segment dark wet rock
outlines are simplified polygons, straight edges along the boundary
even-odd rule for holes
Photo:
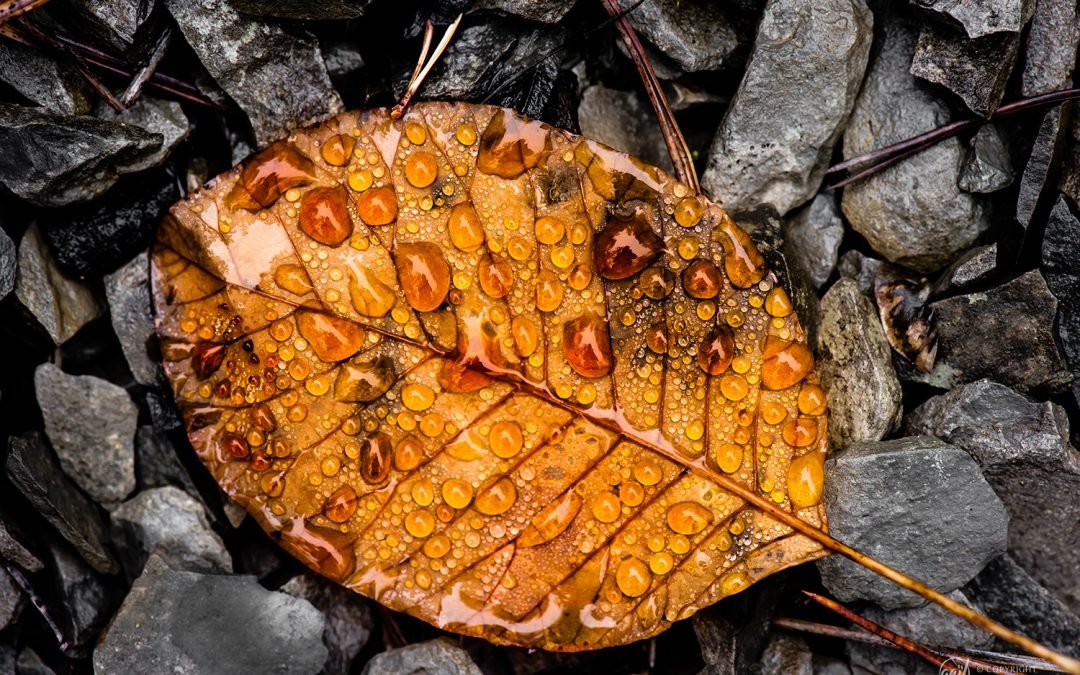
[[[772,636],[762,656],[760,671],[762,675],[814,675],[813,656],[805,640],[797,636],[778,632]]]
[[[55,60],[38,51],[10,40],[2,40],[0,44],[0,80],[8,84],[25,98],[51,112],[69,115],[79,115],[88,113],[92,104],[88,84],[72,69],[63,67]]]
[[[842,278],[831,287],[821,300],[821,318],[817,338],[818,370],[824,387],[829,392],[830,414],[829,434],[834,446],[842,447],[855,442],[880,440],[899,425],[902,410],[900,384],[892,364],[891,350],[872,302],[863,295],[854,280]]]
[[[271,672],[282,675],[318,674],[328,655],[320,639],[325,625],[322,615],[306,601],[263,589],[252,576],[210,575],[172,569],[159,555],[152,555],[94,653],[94,671],[105,673],[140,672],[202,674],[255,673]]]
[[[826,462],[827,481],[823,500],[832,536],[944,592],[955,590],[975,576],[990,560],[1005,551],[1008,525],[1008,513],[968,453],[931,437],[923,436],[854,444],[832,455]],[[841,602],[867,598],[887,609],[922,605],[922,598],[837,555],[817,562],[824,584]]]
[[[362,675],[482,675],[480,668],[473,662],[468,653],[446,638],[439,638],[427,642],[417,643],[379,653],[369,661],[362,672]]]
[[[1080,658],[1080,619],[1048,591],[1042,587],[1019,565],[1006,554],[991,561],[982,572],[964,587],[964,593],[988,615],[1007,626],[1051,648]]]
[[[63,537],[68,540],[88,563],[101,573],[110,573],[116,570],[116,564],[107,547],[106,527],[95,505],[87,499],[63,473],[40,433],[32,433],[10,438],[6,469],[8,477],[16,488]]]
[[[593,85],[583,90],[578,111],[578,118],[582,135],[637,157],[650,164],[672,172],[670,156],[651,107],[641,94],[634,92],[625,92],[607,88],[602,85]]]
[[[1080,495],[1080,455],[1069,443],[1069,423],[1065,410],[1052,402],[1036,403],[1000,384],[989,380],[980,380],[931,399],[909,414],[905,423],[906,432],[931,434],[967,451],[979,464],[987,480],[1004,503],[1010,515],[1009,553],[1045,586],[1053,591],[1075,611],[1080,611],[1080,562],[1075,555],[1080,546],[1080,502],[1067,496]]]
[[[830,0],[824,3],[801,0],[778,0],[767,5],[745,75],[712,144],[702,183],[706,190],[728,210],[738,212],[769,204],[781,216],[809,199],[817,191],[835,145],[852,110],[866,66],[872,36],[873,17],[862,0]]]
[[[910,68],[911,74],[930,82],[941,85],[958,96],[975,113],[986,116],[996,109],[1004,96],[1005,88],[1017,56],[1020,39],[1020,33],[998,33],[970,40],[961,29],[928,22],[921,31]]]
[[[1065,194],[1075,203],[1080,203],[1080,115],[1073,115],[1069,125],[1068,137],[1065,143],[1066,153],[1061,165],[1061,171],[1058,183],[1060,191]]]
[[[476,9],[491,9],[518,16],[528,20],[552,24],[560,22],[573,7],[577,0],[480,0],[476,5]]]
[[[179,413],[172,395],[168,392],[156,390],[147,390],[145,400],[150,412],[151,420],[156,433],[164,435],[182,428],[183,425]]]
[[[136,35],[154,8],[157,0],[73,0],[69,3],[83,21],[87,29],[95,36],[122,51],[129,49],[136,41]]]
[[[368,641],[373,627],[373,620],[368,600],[357,594],[312,573],[304,573],[290,580],[280,590],[291,595],[308,601],[325,615],[326,623],[322,639],[330,654],[324,668],[326,673],[348,673],[353,660]]]
[[[1042,272],[1049,288],[1059,301],[1057,329],[1067,363],[1074,374],[1080,375],[1080,268],[1076,265],[1080,257],[1080,223],[1073,214],[1064,196],[1060,196],[1050,214],[1042,243]]]
[[[101,308],[90,290],[81,284],[68,278],[58,269],[35,224],[25,232],[18,248],[15,294],[22,304],[37,320],[57,346],[66,341],[88,322],[100,314]]]
[[[16,281],[17,257],[17,249],[14,243],[4,230],[0,228],[0,300],[4,299],[14,290]]]
[[[1065,147],[1069,132],[1063,110],[1071,110],[1071,105],[1067,103],[1051,108],[1044,116],[1020,181],[1016,210],[1016,220],[1025,228],[1029,225],[1036,210],[1045,197],[1052,198],[1049,194],[1053,189],[1052,177],[1055,173]]]
[[[914,0],[916,4],[955,20],[961,24],[969,37],[975,38],[994,33],[1019,33],[1030,16],[1035,3],[1030,0],[991,0],[987,2],[971,2],[967,0]]]
[[[0,514],[0,558],[12,562],[28,572],[36,572],[42,570],[42,562],[15,536],[9,523]]]
[[[337,20],[358,18],[363,15],[366,7],[370,4],[370,0],[229,0],[229,4],[237,11],[247,14],[288,19],[311,20]]]
[[[714,3],[707,0],[651,0],[636,7],[627,17],[635,30],[666,56],[688,72],[720,69],[728,65],[729,59],[739,46],[738,35],[727,19],[719,3]]]
[[[702,659],[706,666],[702,673],[712,675],[734,675],[758,670],[763,652],[772,633],[771,626],[778,613],[782,601],[792,589],[785,574],[770,577],[767,583],[755,584],[744,592],[694,614],[690,621],[699,646]]]
[[[945,389],[984,378],[990,378],[1025,392],[1056,392],[1066,388],[1071,378],[1055,341],[1053,332],[1058,303],[1037,269],[1000,286],[984,291],[943,299],[931,304],[938,334],[937,365],[927,374],[901,374],[910,379]]]
[[[72,644],[80,646],[93,644],[114,610],[117,599],[105,580],[78,555],[62,542],[56,541],[48,547],[48,572],[51,582],[48,587],[51,600],[58,608],[58,620],[63,634]]]
[[[137,423],[138,410],[124,389],[94,376],[75,376],[67,374],[50,362],[36,368],[34,381],[37,400],[44,419],[46,433],[66,474],[92,498],[104,505],[116,504],[124,499],[135,487],[134,456],[133,440]]]
[[[166,5],[179,25],[184,36],[215,81],[234,99],[250,120],[257,144],[264,145],[283,136],[290,131],[342,111],[342,102],[332,87],[316,39],[305,31],[285,29],[280,23],[242,16],[224,0],[166,0]],[[310,5],[297,2],[296,7]]]
[[[147,247],[166,210],[180,197],[176,179],[166,171],[143,173],[137,189],[114,192],[89,206],[85,205],[52,211],[42,220],[42,232],[59,267],[66,273],[76,277],[96,277],[115,270]]]
[[[111,323],[118,338],[127,362],[136,381],[147,385],[154,384],[161,369],[156,360],[149,355],[148,350],[154,338],[154,327],[150,301],[148,255],[143,252],[116,272],[105,277],[104,284],[109,307]]]
[[[15,667],[15,671],[16,675],[56,675],[55,671],[47,665],[35,651],[29,647],[24,647],[20,652]]]
[[[198,493],[188,473],[181,463],[171,442],[158,434],[151,425],[138,427],[135,436],[136,471],[137,484],[140,490],[171,485],[182,488],[194,497]]]
[[[1004,188],[1011,184],[1014,177],[1009,150],[1001,131],[994,125],[985,125],[979,129],[968,143],[968,150],[958,184],[961,190],[972,193],[991,193]]]
[[[1025,45],[1025,62],[1021,84],[1022,96],[1030,97],[1070,87],[1080,38],[1077,4],[1071,0],[1041,0],[1036,3]]]
[[[0,568],[0,631],[15,622],[24,607],[24,599],[21,589],[7,572]]]
[[[114,510],[111,515],[113,526],[114,541],[131,576],[137,576],[152,551],[157,553],[175,569],[204,572],[232,572],[232,560],[221,539],[211,528],[202,504],[179,488],[168,486],[143,491]]]
[[[328,73],[331,78],[344,78],[361,69],[365,63],[362,55],[354,42],[346,40],[328,42],[322,42],[320,47]]]
[[[844,189],[842,209],[852,227],[866,238],[872,247],[888,259],[925,273],[941,268],[970,246],[989,224],[982,200],[960,190],[957,185],[964,151],[958,139],[948,139],[882,172]],[[867,75],[844,135],[843,151],[845,160],[927,131],[950,121],[948,107],[907,71],[916,45],[912,29],[894,19],[883,19],[879,48]]]
[[[179,103],[142,95],[137,102],[129,108],[121,112],[117,112],[103,102],[98,102],[93,115],[101,119],[144,130],[161,138],[158,148],[152,153],[127,167],[129,172],[134,172],[160,165],[178,144],[186,138],[190,130],[190,124]]]
[[[804,274],[815,289],[819,289],[828,280],[837,262],[838,253],[844,232],[843,224],[833,196],[829,193],[821,193],[816,196],[811,203],[792,214],[784,222],[785,255]]]
[[[0,145],[6,149],[0,156],[0,182],[18,196],[40,206],[55,207],[96,198],[110,188],[120,175],[144,169],[152,158],[159,156],[162,143],[162,135],[132,125],[85,116],[75,117],[50,113],[37,109],[0,103]]]
[[[934,295],[940,295],[953,292],[977,285],[992,277],[997,268],[997,243],[972,248],[943,271],[934,288]]]
[[[837,263],[837,270],[841,277],[845,277],[854,280],[863,294],[873,297],[875,280],[881,273],[884,265],[883,261],[866,256],[860,252],[854,249],[846,252],[840,257]]]

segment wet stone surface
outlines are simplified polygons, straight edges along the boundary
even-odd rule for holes
[[[722,5],[702,0],[649,0],[629,14],[629,22],[640,34],[663,54],[687,72],[707,70],[718,70],[728,65],[728,59],[739,46],[739,37],[725,15]]]
[[[433,675],[482,675],[482,672],[465,651],[455,645],[448,639],[443,638],[383,652],[371,660],[363,670],[362,675],[394,675],[400,673],[429,673]]]
[[[156,359],[149,354],[156,343],[150,305],[149,270],[148,256],[144,253],[137,256],[116,272],[105,277],[104,281],[111,322],[119,340],[129,367],[136,381],[150,386],[159,377],[160,367]]]
[[[990,193],[1004,188],[1011,184],[1014,178],[1010,153],[1004,137],[999,128],[993,125],[987,125],[980,128],[970,140],[964,166],[957,185],[964,191],[974,193]]]
[[[347,673],[350,665],[369,640],[373,626],[372,612],[369,601],[345,589],[311,573],[304,573],[288,581],[280,590],[285,593],[308,601],[326,616],[326,621],[322,643],[327,647],[328,655],[324,668],[326,673]]]
[[[838,253],[844,233],[844,227],[834,198],[830,193],[818,194],[810,204],[791,214],[784,222],[785,254],[790,263],[798,268],[815,288],[821,288],[829,278],[837,262]]]
[[[84,285],[70,278],[58,269],[36,226],[32,226],[24,235],[19,244],[15,285],[15,294],[21,303],[36,319],[55,344],[61,344],[77,333],[85,324],[99,315],[102,309],[91,291]]]

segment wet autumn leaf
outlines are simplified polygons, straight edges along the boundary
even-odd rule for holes
[[[662,172],[603,146],[492,106],[420,104],[396,122],[382,110],[346,114],[273,145],[174,207],[161,228],[152,259],[155,306],[165,365],[194,447],[221,486],[291,553],[323,574],[380,602],[452,631],[500,642],[560,650],[590,649],[643,639],[778,570],[825,554],[818,544],[769,515],[765,506],[789,512],[821,529],[826,400],[792,304],[748,236],[719,208]]]

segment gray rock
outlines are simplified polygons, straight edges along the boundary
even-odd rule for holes
[[[61,344],[78,332],[80,328],[101,313],[101,309],[93,294],[87,287],[65,276],[56,266],[37,228],[34,224],[25,233],[19,245],[15,289],[16,296],[43,327],[55,344]]]
[[[346,40],[340,41],[322,42],[320,47],[328,73],[331,78],[344,78],[361,69],[364,65],[363,57],[354,42]],[[198,186],[206,181],[197,181]]]
[[[83,559],[62,542],[53,541],[48,548],[48,564],[51,583],[49,587],[51,593],[56,595],[58,604],[57,619],[63,634],[74,646],[92,645],[114,611],[117,600],[102,577],[87,565]]]
[[[1080,258],[1080,223],[1073,214],[1064,196],[1059,196],[1047,223],[1042,245],[1042,272],[1049,288],[1059,301],[1058,310],[1057,333],[1062,346],[1066,362],[1076,377],[1080,380],[1080,273],[1075,262]]]
[[[1019,50],[1020,33],[998,33],[970,40],[959,28],[927,23],[920,33],[910,68],[911,74],[944,87],[956,94],[972,111],[985,117],[998,108]]]
[[[964,587],[964,593],[987,614],[1005,625],[1054,649],[1080,659],[1080,619],[1049,592],[1028,575],[1023,568],[1006,555],[992,560],[979,575]]]
[[[16,281],[17,257],[17,249],[14,243],[4,230],[0,228],[0,300],[4,299],[14,290]]]
[[[813,656],[804,640],[800,637],[784,633],[776,633],[771,638],[762,656],[761,663],[761,675],[814,675]]]
[[[934,288],[934,294],[939,295],[960,290],[984,282],[993,275],[997,268],[997,243],[972,248],[943,271]]]
[[[369,639],[373,625],[373,619],[368,601],[358,594],[311,573],[304,573],[288,581],[280,590],[293,596],[306,600],[323,613],[327,621],[322,640],[330,653],[323,671],[328,675],[349,673],[352,662]]]
[[[721,8],[723,4],[700,0],[647,0],[626,15],[634,29],[666,56],[688,72],[720,69],[728,65],[729,59],[739,46],[738,35],[726,18]]]
[[[183,488],[187,493],[197,497],[198,493],[189,475],[182,465],[174,447],[169,440],[158,435],[152,425],[138,427],[135,436],[136,471],[137,484],[141,490],[170,485]]]
[[[844,277],[830,288],[821,301],[821,318],[817,338],[817,365],[823,387],[828,391],[830,407],[829,435],[834,446],[841,447],[857,442],[879,440],[899,425],[902,408],[900,384],[892,364],[892,353],[877,312],[869,299],[861,293],[855,281]]]
[[[15,671],[16,675],[56,675],[55,671],[47,665],[35,651],[29,647],[24,647],[20,652],[16,664]]]
[[[6,149],[0,156],[0,182],[18,196],[40,206],[56,207],[97,197],[113,185],[120,175],[145,168],[148,159],[158,153],[162,143],[162,136],[134,126],[87,116],[75,117],[50,113],[40,109],[0,103],[0,145]]]
[[[446,638],[440,638],[426,642],[417,643],[379,653],[369,661],[362,672],[362,675],[482,675],[482,672],[465,651]]]
[[[169,486],[144,490],[114,510],[111,515],[114,537],[133,577],[138,574],[151,552],[156,552],[175,569],[204,572],[232,572],[232,560],[221,539],[211,528],[202,504],[179,488]]]
[[[979,471],[978,465],[966,452],[931,437],[924,436],[869,443],[857,443],[833,454],[826,464],[827,481],[823,500],[832,536],[940,591],[951,592],[973,578],[988,561],[1005,551],[1008,523],[1007,511]],[[922,605],[922,599],[841,556],[831,556],[817,563],[825,585],[839,601],[870,600],[887,609]]]
[[[151,385],[157,380],[160,370],[159,363],[148,355],[147,347],[154,339],[154,327],[150,301],[148,254],[143,252],[116,272],[105,277],[104,282],[113,329],[119,339],[126,360],[136,381],[142,384]]]
[[[342,111],[343,104],[331,84],[315,38],[304,31],[287,31],[281,24],[241,16],[224,0],[166,0],[166,6],[177,21],[185,37],[215,81],[233,98],[250,119],[258,145],[264,145],[283,136],[288,132]]]
[[[480,0],[476,5],[476,9],[489,9],[519,16],[528,20],[552,24],[559,23],[573,7],[577,0]]]
[[[1069,133],[1062,115],[1062,108],[1070,105],[1066,103],[1061,106],[1052,107],[1044,116],[1020,181],[1016,210],[1016,219],[1025,229],[1030,223],[1032,218],[1044,195],[1048,197],[1053,187],[1051,180],[1062,157]]]
[[[31,551],[26,548],[12,532],[9,524],[5,521],[4,516],[0,513],[0,558],[12,562],[28,572],[39,572],[42,568],[42,562]]]
[[[606,88],[602,85],[593,85],[583,90],[578,111],[578,118],[582,135],[611,146],[616,149],[638,157],[648,163],[672,173],[670,156],[651,108],[641,95],[634,92],[625,92]]]
[[[36,368],[34,381],[37,400],[44,419],[46,433],[66,474],[92,498],[104,505],[114,505],[124,499],[135,487],[134,454],[133,440],[137,423],[138,410],[124,389],[97,377],[68,375],[50,362]]]
[[[1070,87],[1080,36],[1077,4],[1071,0],[1040,0],[1036,3],[1025,45],[1025,61],[1021,84],[1022,96],[1030,97]]]
[[[980,128],[968,143],[968,149],[958,184],[961,190],[972,193],[991,193],[1004,188],[1011,184],[1014,178],[1009,149],[1001,132],[997,126],[989,124]]]
[[[80,492],[62,472],[40,433],[31,433],[23,436],[10,438],[6,469],[8,477],[16,488],[35,508],[78,552],[93,568],[102,573],[112,573],[118,568],[107,546],[107,537],[105,525],[95,505]]]
[[[904,374],[904,377],[944,389],[988,377],[1024,392],[1056,392],[1065,388],[1071,379],[1063,358],[1055,342],[1053,329],[1058,303],[1038,271],[1034,270],[1000,286],[988,290],[949,298],[932,303],[938,337],[937,363],[929,373]]]
[[[322,615],[309,602],[263,589],[252,576],[208,575],[171,569],[161,557],[152,554],[92,657],[96,673],[154,672],[199,675],[242,673],[273,673],[281,675],[318,674],[328,654],[320,639],[325,625]]]
[[[928,400],[909,415],[905,427],[907,432],[932,434],[967,451],[979,464],[987,480],[1004,503],[1010,515],[1009,553],[1043,585],[1052,590],[1075,611],[1080,611],[1080,563],[1075,554],[1080,547],[1080,502],[1064,496],[1080,494],[1080,455],[1069,443],[1069,422],[1064,409],[1050,402],[1034,403],[1000,384],[987,380],[981,380]]]
[[[820,289],[830,276],[837,262],[838,253],[844,233],[843,224],[832,193],[819,193],[810,204],[790,215],[784,222],[785,253],[787,258],[804,274],[815,289]]]
[[[0,630],[3,630],[16,621],[24,606],[24,599],[21,589],[7,572],[0,568]]]
[[[871,40],[873,19],[863,0],[830,0],[821,3],[802,0],[772,0],[766,7],[746,72],[713,142],[703,180],[705,189],[729,211],[746,211],[762,205],[770,205],[782,216],[814,195],[818,188],[834,147],[852,111],[867,62]]]
[[[135,104],[121,112],[117,112],[103,102],[99,102],[94,112],[95,116],[103,120],[143,130],[161,138],[158,148],[153,152],[127,165],[126,170],[130,172],[141,171],[161,164],[178,144],[187,137],[190,130],[190,124],[179,103],[142,95]]]
[[[1080,202],[1080,115],[1072,115],[1069,127],[1065,156],[1061,164],[1061,169],[1058,184],[1060,191],[1066,195],[1075,203]]]
[[[72,69],[63,67],[55,60],[39,51],[10,40],[5,40],[0,43],[0,80],[6,83],[27,99],[49,111],[69,115],[79,115],[87,113],[92,105],[88,84]]]
[[[949,139],[913,156],[883,172],[845,188],[841,207],[852,227],[866,238],[872,247],[888,259],[925,273],[941,268],[972,244],[989,225],[982,200],[959,190],[958,183],[963,151],[959,139]],[[883,21],[879,50],[870,68],[844,135],[843,149],[845,160],[932,129],[950,121],[949,108],[907,71],[914,51],[915,37],[910,28],[896,20]]]
[[[122,51],[126,51],[134,44],[137,32],[156,5],[156,0],[72,0],[70,4],[83,21],[88,30],[97,37]]]
[[[370,0],[229,0],[229,4],[240,13],[289,19],[310,20],[338,20],[358,18],[363,15],[366,7],[370,4]]]
[[[838,259],[837,270],[841,277],[845,277],[854,280],[863,294],[872,297],[874,293],[875,280],[881,273],[885,263],[875,258],[869,257],[854,249],[846,252]]]
[[[981,2],[972,2],[968,0],[915,0],[916,4],[953,19],[962,25],[969,37],[975,38],[994,33],[1019,33],[1031,15],[1034,3],[1030,0],[989,0]]]

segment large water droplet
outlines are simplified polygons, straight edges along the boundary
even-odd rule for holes
[[[601,277],[613,280],[626,279],[644,270],[658,258],[663,248],[663,241],[643,218],[620,219],[612,218],[596,238],[594,245],[594,257],[596,270]]]
[[[607,325],[594,311],[563,323],[563,350],[568,363],[577,372],[584,377],[593,378],[604,376],[610,372],[612,364],[611,346]]]
[[[429,242],[401,243],[395,248],[394,257],[400,285],[407,300],[414,309],[424,312],[432,311],[439,307],[445,300],[449,291],[451,279],[450,269],[438,246]]]

